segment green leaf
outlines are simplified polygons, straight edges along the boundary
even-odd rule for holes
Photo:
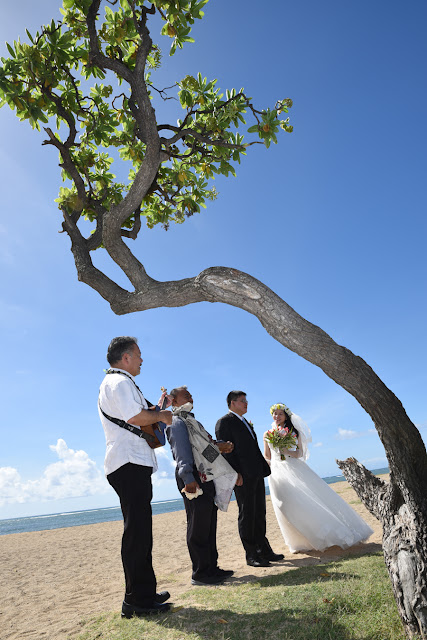
[[[9,52],[14,59],[16,56],[14,49],[12,48],[10,44],[6,42],[6,45],[9,51]]]

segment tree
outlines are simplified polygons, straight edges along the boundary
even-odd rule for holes
[[[400,402],[363,360],[335,342],[319,328],[304,319],[260,281],[235,269],[214,266],[189,279],[161,283],[152,278],[124,241],[138,238],[144,217],[149,229],[158,223],[166,228],[172,223],[182,223],[217,195],[209,180],[214,174],[235,175],[235,166],[251,145],[276,143],[278,130],[293,131],[286,114],[293,102],[289,99],[280,100],[270,109],[258,110],[243,90],[221,93],[215,81],[187,75],[170,89],[157,89],[152,78],[161,62],[161,49],[152,41],[148,25],[162,23],[162,34],[171,41],[170,55],[191,40],[190,33],[195,20],[201,18],[206,0],[119,0],[63,0],[62,23],[52,22],[33,36],[27,32],[29,43],[8,44],[10,56],[0,68],[0,105],[8,104],[21,120],[28,120],[34,129],[43,126],[48,137],[43,143],[58,149],[64,185],[57,200],[63,215],[62,227],[69,237],[79,279],[97,291],[118,315],[162,306],[175,307],[202,301],[221,302],[243,309],[254,315],[276,340],[318,367],[356,398],[373,420],[386,451],[391,473],[390,483],[385,485],[353,459],[340,463],[345,474],[371,512],[382,521],[384,529],[384,553],[400,614],[408,636],[427,636],[426,583],[427,535],[427,475],[426,452],[419,433],[407,416]],[[94,266],[90,252],[102,248],[125,273],[131,286],[126,290]],[[153,105],[156,99],[169,99],[176,90],[184,115],[177,125],[157,123]],[[127,179],[116,180],[111,166],[120,160],[130,168]],[[248,143],[240,131],[250,121]],[[92,231],[84,237],[89,222]]]

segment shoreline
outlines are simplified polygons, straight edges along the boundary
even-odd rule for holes
[[[86,525],[112,521],[120,521],[122,517],[120,505],[65,511],[0,519],[0,537],[16,533],[31,532]],[[182,497],[178,497],[152,502],[153,515],[175,512],[183,509]],[[321,478],[330,485],[345,481],[343,474]],[[388,474],[388,468],[382,468],[371,471],[378,476],[384,476]],[[269,488],[267,483],[266,488],[266,495],[269,495]],[[111,517],[101,517],[101,514],[110,514]],[[45,525],[49,522],[50,526]]]
[[[82,621],[107,611],[119,612],[123,598],[124,584],[120,553],[120,544],[123,527],[121,520],[49,530],[8,534],[0,537],[0,558],[3,579],[0,585],[0,616],[3,640],[27,640],[72,639],[82,631]],[[218,528],[217,539],[220,567],[235,570],[235,576],[217,588],[225,590],[233,586],[304,566],[325,563],[347,556],[368,554],[381,550],[382,531],[380,523],[366,510],[346,481],[329,485],[360,514],[374,531],[368,541],[345,550],[338,547],[332,547],[323,552],[290,554],[285,545],[276,521],[269,496],[267,496],[267,535],[274,551],[286,554],[284,560],[266,568],[253,568],[246,565],[244,551],[237,532],[237,503],[232,501],[226,513],[218,512]],[[186,544],[186,518],[184,510],[153,515],[153,564],[158,582],[158,590],[168,589],[171,594],[171,601],[178,605],[182,594],[198,587],[191,587],[191,565]]]

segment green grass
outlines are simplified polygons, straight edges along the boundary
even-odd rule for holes
[[[76,640],[326,640],[404,640],[405,636],[397,612],[382,555],[374,554],[357,558],[349,558],[326,564],[295,569],[250,583],[212,588],[191,588],[179,598],[184,607],[178,611],[151,618],[122,620],[116,611],[83,623],[83,629]]]

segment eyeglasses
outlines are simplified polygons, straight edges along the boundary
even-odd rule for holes
[[[248,403],[247,399],[239,399],[237,400],[236,401],[236,402],[240,402],[247,405]]]

